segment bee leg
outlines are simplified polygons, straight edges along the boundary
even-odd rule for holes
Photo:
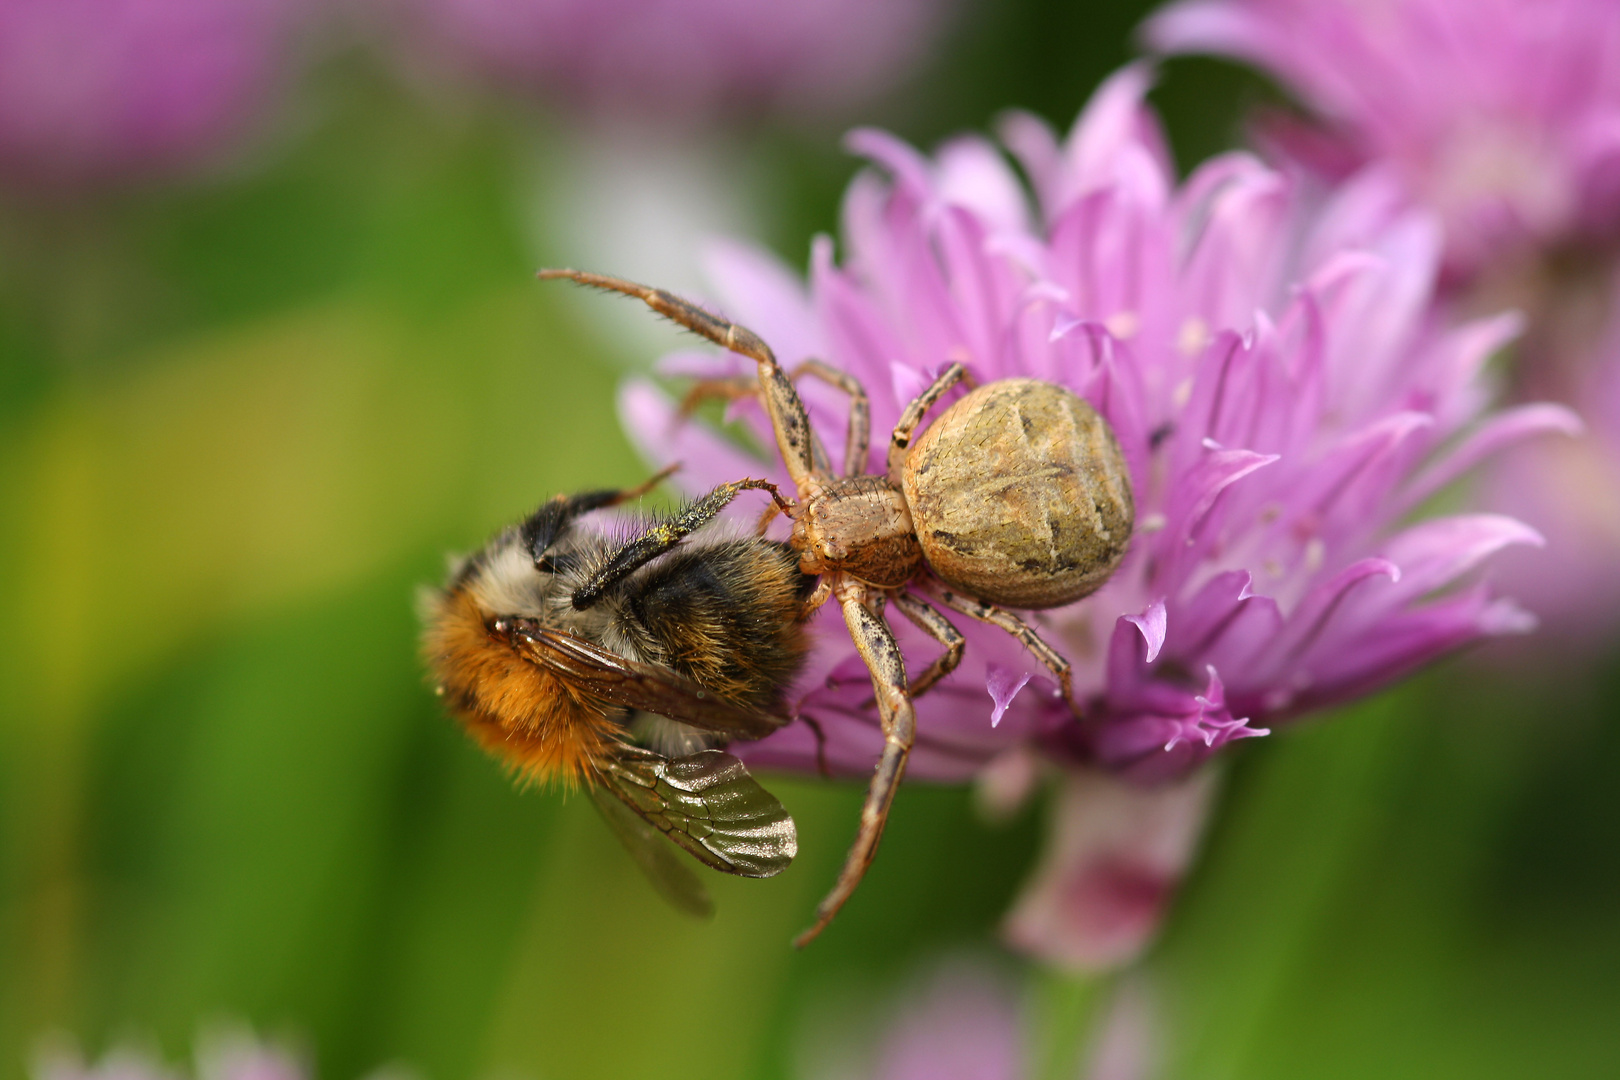
[[[905,617],[944,647],[945,651],[909,684],[909,693],[913,701],[925,693],[942,678],[956,669],[962,658],[965,640],[960,632],[940,613],[920,598],[906,592],[896,592],[893,596],[894,605]]]
[[[569,269],[542,269],[537,275],[541,280],[566,279],[590,287],[612,291],[639,298],[657,313],[725,348],[755,360],[763,400],[770,417],[781,457],[795,485],[802,491],[806,481],[816,470],[812,435],[807,413],[792,383],[764,341],[748,329],[722,319],[666,291],[609,276]]]
[[[834,588],[855,645],[869,668],[880,711],[885,746],[867,791],[857,835],[831,892],[819,903],[813,925],[795,939],[794,946],[803,948],[827,926],[855,890],[872,862],[916,735],[915,712],[907,692],[907,681],[902,655],[889,627],[867,604],[868,587],[843,576]]]
[[[604,565],[573,593],[572,604],[576,610],[583,610],[595,604],[609,588],[651,560],[673,548],[685,537],[707,524],[744,489],[767,490],[780,508],[792,510],[775,485],[765,480],[745,479],[721,485],[683,508],[672,518],[656,523],[609,555]]]
[[[843,460],[844,476],[860,475],[866,472],[870,438],[870,408],[868,396],[862,384],[851,375],[818,359],[809,359],[796,366],[791,374],[795,380],[805,375],[810,375],[844,392],[849,397],[849,412],[845,454]]]
[[[1011,612],[944,589],[938,589],[935,594],[942,603],[979,621],[999,627],[1019,640],[1049,671],[1059,684],[1061,695],[1071,711],[1078,719],[1083,713],[1073,695],[1072,669],[1069,661],[1043,640],[1029,624]]]
[[[898,483],[906,454],[911,444],[912,435],[926,413],[940,397],[958,382],[965,382],[970,386],[975,385],[962,362],[953,362],[906,407],[892,432],[886,463],[887,475]]]
[[[656,473],[641,485],[626,489],[608,489],[579,493],[570,496],[559,495],[541,506],[520,525],[524,546],[539,569],[549,570],[544,555],[560,533],[574,520],[585,513],[615,505],[648,493],[681,467],[677,462]]]

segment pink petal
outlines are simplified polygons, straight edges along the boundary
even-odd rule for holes
[[[772,254],[756,246],[717,239],[706,244],[702,253],[705,276],[714,283],[718,295],[724,300],[727,317],[743,322],[768,343],[778,359],[786,366],[808,357],[823,357],[827,350],[802,279]]]
[[[919,195],[925,195],[932,190],[931,180],[934,168],[933,163],[915,150],[907,143],[884,131],[874,128],[858,128],[849,132],[844,139],[845,147],[849,152],[869,159],[883,167]]]
[[[1420,597],[1451,582],[1502,549],[1512,545],[1545,546],[1541,533],[1519,521],[1498,514],[1459,515],[1423,522],[1401,533],[1385,545],[1384,556],[1402,569],[1402,582],[1394,598],[1404,599]]]
[[[1019,994],[998,975],[957,961],[937,973],[929,984],[907,993],[900,1016],[885,1035],[877,1066],[868,1074],[873,1080],[1018,1080],[1027,1075],[1018,1014],[1015,1007]]]
[[[997,727],[1010,704],[1019,692],[1030,681],[1031,673],[1027,671],[1015,671],[998,663],[990,663],[987,669],[986,687],[994,703],[991,721],[992,728]]]
[[[1165,640],[1167,624],[1167,614],[1165,601],[1162,597],[1152,602],[1141,614],[1125,616],[1125,620],[1138,628],[1147,644],[1146,662],[1151,663],[1157,658]]]
[[[1174,502],[1186,508],[1181,511],[1182,522],[1180,530],[1184,535],[1195,532],[1212,509],[1221,493],[1231,485],[1257,471],[1280,460],[1280,456],[1238,449],[1227,449],[1206,445],[1205,452],[1196,466],[1181,479]]]
[[[1116,71],[1097,89],[1076,121],[1063,149],[1070,185],[1064,196],[1072,198],[1112,178],[1111,164],[1116,155],[1129,146],[1138,129],[1143,101],[1154,80],[1152,64],[1138,62]]]
[[[1267,55],[1268,37],[1263,31],[1265,23],[1254,16],[1244,5],[1226,0],[1185,0],[1163,8],[1144,24],[1141,35],[1144,42],[1155,51],[1162,53],[1207,52],[1227,53],[1265,62],[1271,58]]]
[[[1489,457],[1519,442],[1545,434],[1560,434],[1571,437],[1579,435],[1584,428],[1579,416],[1561,405],[1538,403],[1505,410],[1492,417],[1447,454],[1414,480],[1402,497],[1404,506],[1415,506]]]

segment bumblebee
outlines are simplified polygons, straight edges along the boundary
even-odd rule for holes
[[[440,696],[472,737],[524,781],[582,785],[665,899],[693,914],[712,911],[706,890],[660,835],[716,870],[751,877],[771,877],[786,868],[798,850],[794,823],[780,803],[722,748],[729,740],[761,738],[787,723],[784,695],[808,654],[805,601],[815,581],[798,571],[798,556],[786,544],[753,536],[684,543],[744,489],[776,490],[764,480],[730,482],[620,540],[584,519],[590,513],[647,492],[673,469],[639,487],[557,496],[456,565],[446,586],[425,596],[423,652]]]

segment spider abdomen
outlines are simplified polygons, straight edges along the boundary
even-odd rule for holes
[[[1127,466],[1110,427],[1092,407],[1062,386],[1019,377],[987,384],[962,397],[924,430],[907,455],[901,481],[924,557],[941,579],[986,602],[1021,609],[1044,609],[1068,604],[1100,588],[1123,557],[1135,517]]]

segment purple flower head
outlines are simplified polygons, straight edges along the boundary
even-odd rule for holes
[[[1378,187],[1354,184],[1316,208],[1284,177],[1244,154],[1214,158],[1178,186],[1142,97],[1150,73],[1133,66],[1105,83],[1062,143],[1033,118],[1010,119],[1003,134],[1034,184],[1034,200],[990,142],[960,138],[929,159],[882,133],[858,132],[851,142],[879,166],[853,183],[844,205],[844,259],[823,239],[814,250],[808,291],[766,255],[727,247],[713,261],[725,312],[769,340],[785,364],[818,356],[865,382],[876,432],[884,432],[916,390],[951,360],[963,360],[980,382],[1022,374],[1065,384],[1110,420],[1131,465],[1138,530],[1121,568],[1097,594],[1035,620],[1073,664],[1084,722],[1063,710],[1043,667],[1002,631],[969,624],[962,668],[918,702],[919,736],[910,774],[958,780],[1018,744],[1147,780],[1177,777],[1224,746],[1319,707],[1354,699],[1468,643],[1528,628],[1528,617],[1469,578],[1496,551],[1540,538],[1516,520],[1486,514],[1422,515],[1425,500],[1492,450],[1570,419],[1562,410],[1536,406],[1488,416],[1482,364],[1516,327],[1509,317],[1442,329],[1428,314],[1439,258],[1437,228],[1419,212],[1394,213]],[[869,774],[881,743],[866,672],[840,622],[822,612],[812,670],[800,685],[797,723],[742,751],[758,765]],[[694,491],[763,470],[761,462],[702,426],[679,424],[667,399],[646,382],[631,383],[621,401],[627,428],[651,459],[687,463],[678,478]],[[684,352],[664,359],[664,372],[718,376],[743,372],[739,357]],[[843,430],[843,401],[806,380],[812,423],[829,438]],[[895,619],[910,670],[921,670],[938,648]],[[733,410],[765,445],[772,445],[760,409],[746,400]]]
[[[774,4],[743,0],[404,0],[428,50],[501,79],[595,106],[655,116],[756,112],[769,106],[810,113],[837,108],[873,95],[903,75],[936,38],[954,4],[949,0],[816,0],[810,3]]]
[[[1594,229],[1620,239],[1620,6],[1606,0],[1181,0],[1147,23],[1146,40],[1164,52],[1212,52],[1246,60],[1276,77],[1318,115],[1322,126],[1311,127],[1278,119],[1262,133],[1293,158],[1341,176],[1374,161],[1387,165],[1414,199],[1440,213],[1447,229],[1447,263],[1466,275],[1522,246],[1540,248],[1590,239]]]
[[[9,0],[0,6],[0,165],[8,172],[45,180],[95,178],[115,173],[171,168],[207,154],[235,135],[262,106],[276,78],[289,25],[309,5],[306,0]]]
[[[1559,650],[1573,641],[1602,642],[1620,598],[1620,425],[1605,410],[1611,387],[1620,380],[1620,103],[1620,6],[1605,0],[1182,0],[1149,21],[1145,37],[1163,52],[1206,51],[1243,59],[1276,76],[1315,113],[1316,123],[1271,116],[1256,131],[1277,155],[1318,176],[1332,177],[1365,167],[1384,171],[1402,197],[1441,215],[1452,301],[1460,311],[1510,305],[1526,313],[1528,331],[1516,351],[1515,396],[1547,398],[1577,405],[1589,431],[1584,439],[1545,441],[1492,470],[1484,503],[1528,520],[1547,536],[1556,558],[1506,557],[1502,580],[1523,591],[1558,632]]]

